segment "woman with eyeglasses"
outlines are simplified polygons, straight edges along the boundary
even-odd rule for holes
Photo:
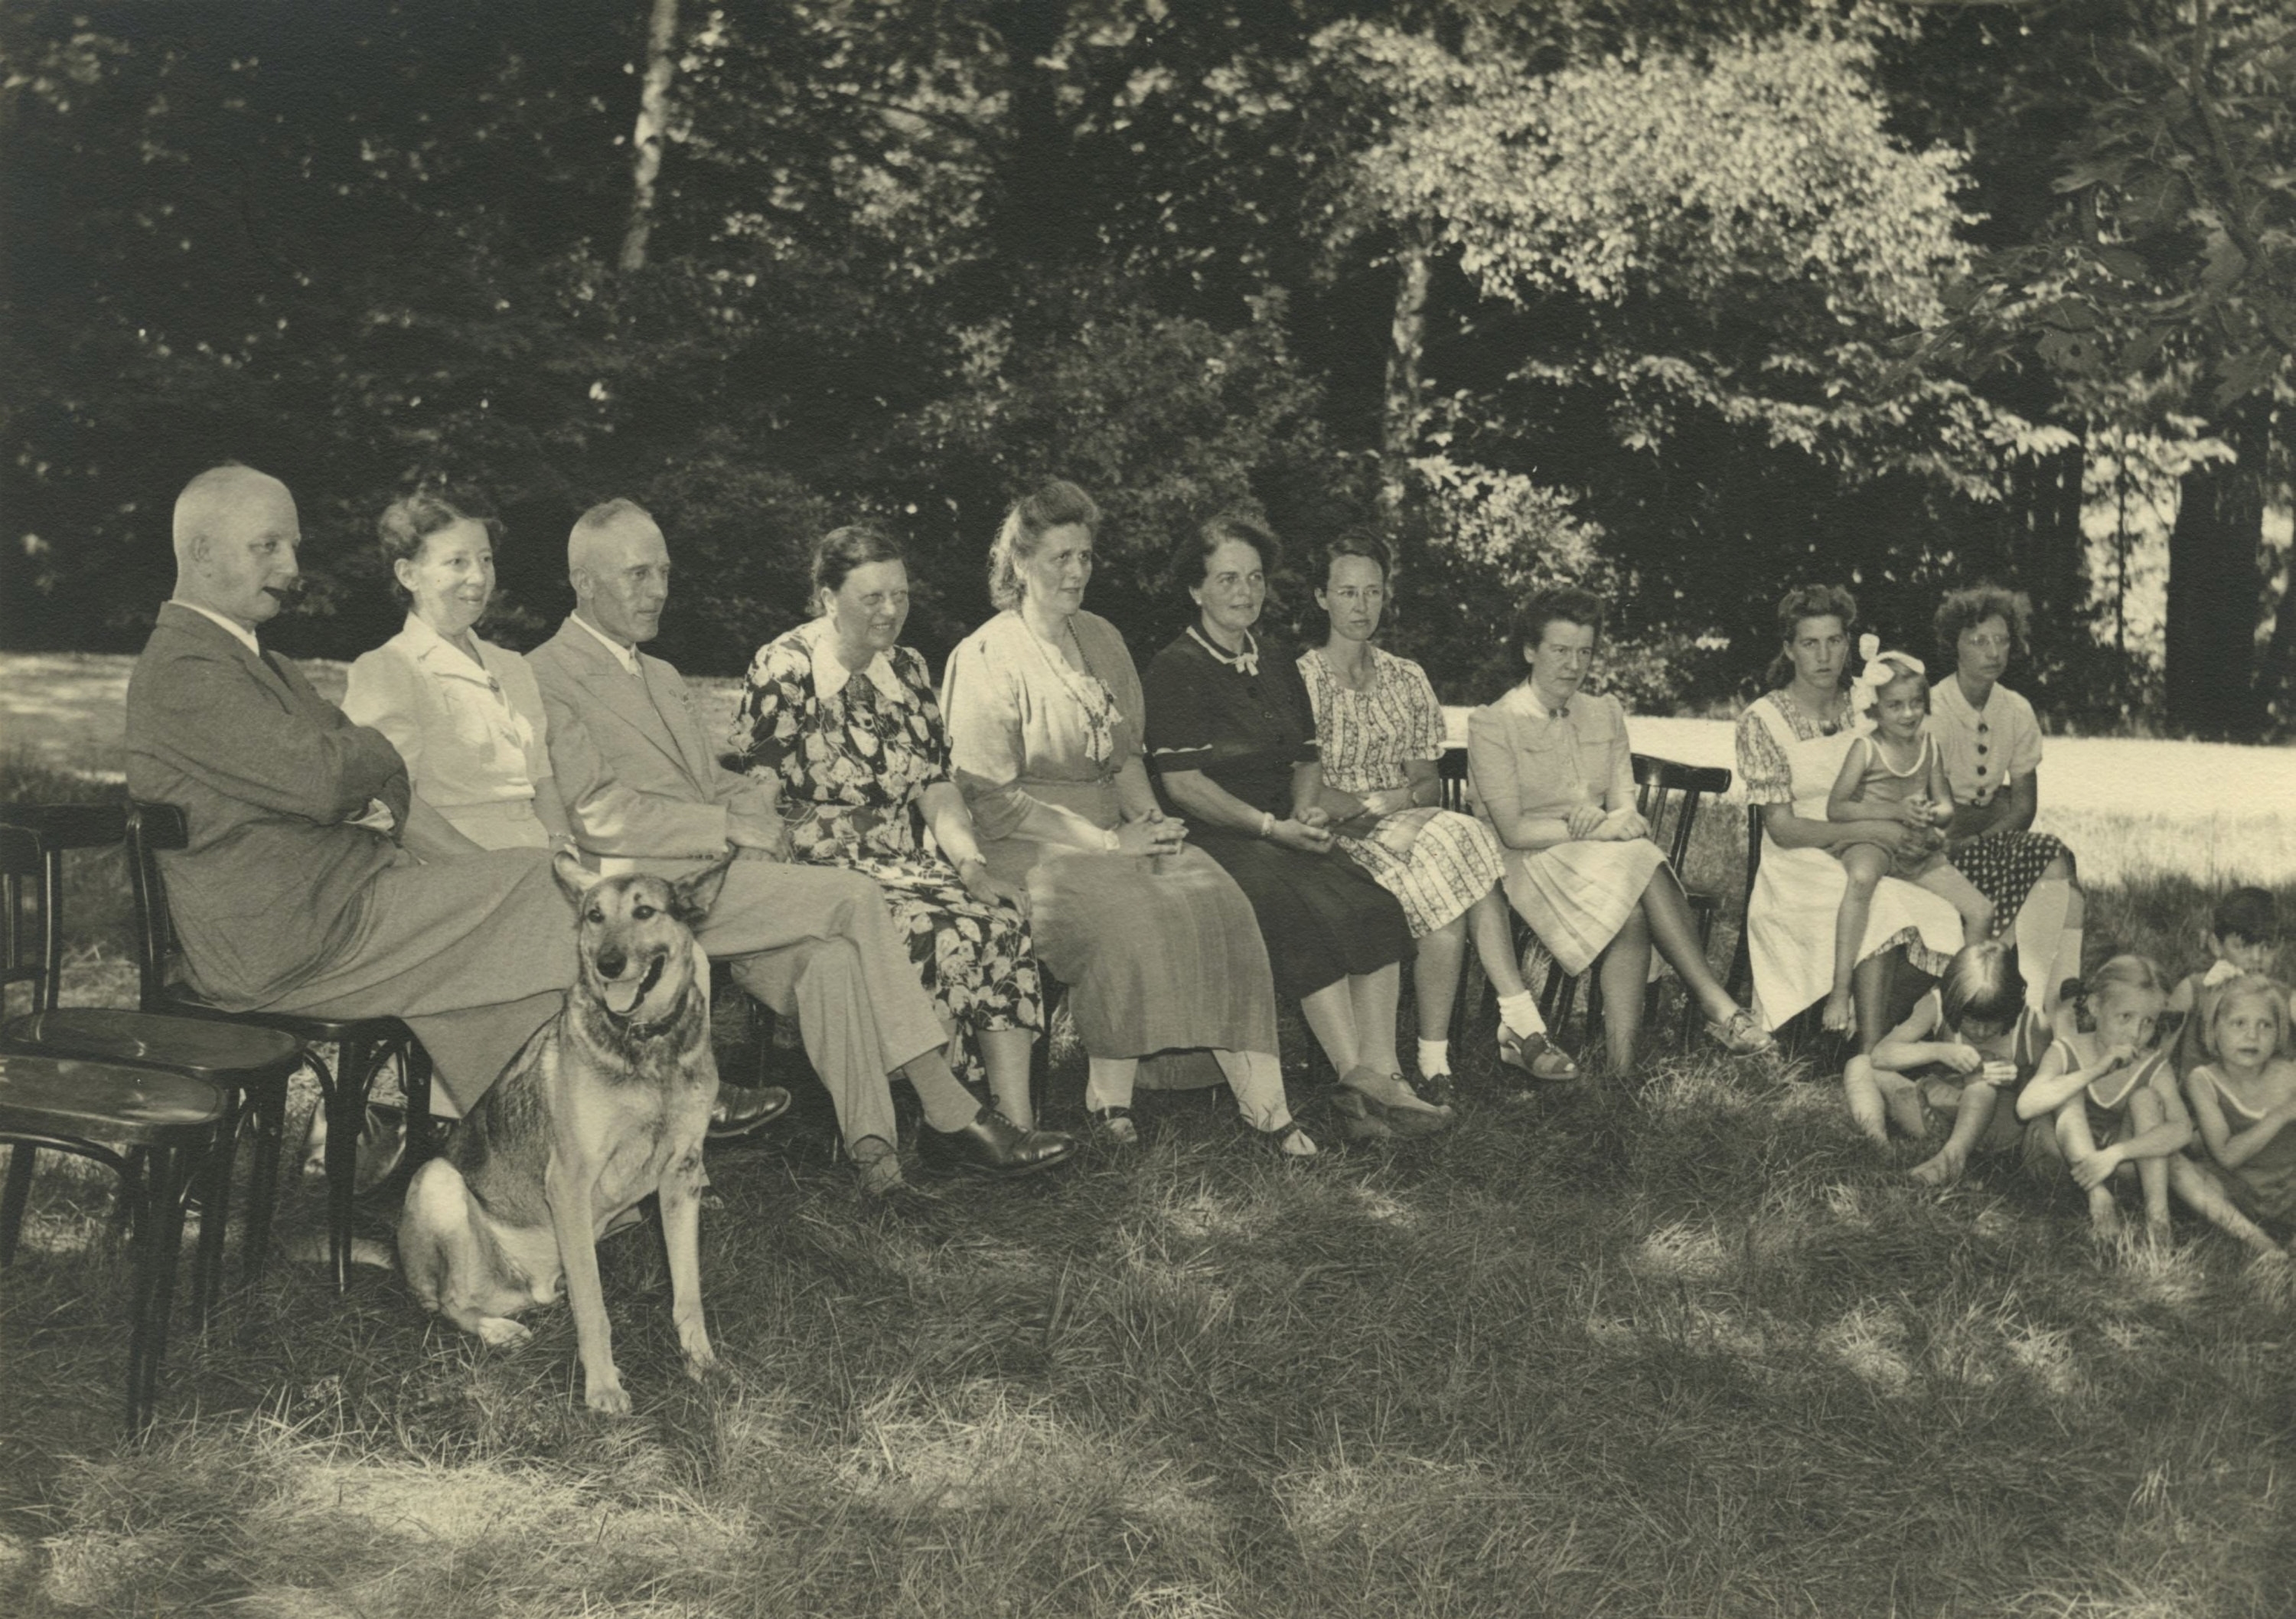
[[[1933,620],[1937,645],[1953,674],[1932,686],[1929,725],[1942,753],[1955,796],[1955,814],[1947,832],[1947,859],[1992,902],[1997,935],[2013,926],[2031,1004],[2045,1011],[2055,1004],[2061,984],[2080,976],[2085,900],[2076,881],[2074,854],[2054,835],[2031,830],[2038,805],[2038,772],[2043,736],[2029,701],[1998,683],[2013,655],[2027,646],[2031,605],[2026,596],[1988,583],[1949,593]]]

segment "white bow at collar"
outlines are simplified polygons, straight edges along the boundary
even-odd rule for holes
[[[841,691],[855,672],[840,660],[833,622],[825,617],[810,621],[803,634],[812,658],[813,680],[817,695],[826,701]],[[910,690],[901,680],[887,652],[878,652],[863,670],[882,697],[898,704],[910,701]]]

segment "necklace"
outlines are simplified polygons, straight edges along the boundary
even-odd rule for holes
[[[1202,634],[1196,625],[1189,625],[1186,632],[1207,653],[1222,665],[1242,674],[1255,677],[1259,674],[1259,647],[1249,629],[1243,632],[1245,645],[1242,651],[1233,653],[1226,653]]]

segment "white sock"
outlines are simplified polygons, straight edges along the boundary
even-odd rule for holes
[[[1448,1040],[1431,1040],[1422,1039],[1416,1042],[1418,1066],[1423,1077],[1431,1079],[1450,1072],[1447,1053]]]
[[[1498,995],[1496,1003],[1503,1025],[1516,1037],[1524,1039],[1547,1031],[1534,993],[1527,989],[1514,993]]]
[[[2079,975],[2078,960],[2070,971],[2060,975],[2054,972],[2071,895],[2070,884],[2063,879],[2045,878],[2034,883],[2013,924],[2010,935],[2017,945],[2019,967],[2026,979],[2028,1006],[2038,1011],[2053,1005],[2062,977]]]
[[[2067,980],[2081,977],[2082,972],[2083,927],[2069,926],[2062,929],[2049,976],[2049,992],[2054,997],[2059,986]]]

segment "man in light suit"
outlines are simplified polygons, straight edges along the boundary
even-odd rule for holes
[[[616,499],[586,512],[569,536],[569,568],[578,605],[554,637],[528,655],[543,694],[553,766],[584,855],[610,873],[634,868],[674,875],[733,851],[737,858],[697,937],[712,957],[729,958],[735,982],[781,1015],[795,1015],[811,1061],[829,1090],[865,1188],[888,1191],[901,1185],[888,1073],[898,1069],[914,1085],[929,1126],[924,1138],[936,1153],[978,1169],[1012,1174],[1047,1167],[1074,1152],[1073,1139],[1051,1132],[1021,1130],[968,1091],[952,1074],[943,1052],[949,1037],[891,925],[879,886],[858,873],[787,863],[775,788],[718,766],[691,692],[675,668],[636,649],[657,634],[668,592],[669,558],[660,530],[636,503]]]
[[[127,775],[131,795],[179,805],[188,819],[188,849],[162,856],[171,915],[192,986],[226,1009],[403,1018],[430,1053],[441,1089],[467,1110],[533,1031],[556,1012],[575,974],[572,914],[541,851],[493,851],[442,867],[423,865],[399,845],[410,816],[409,779],[400,757],[381,732],[356,725],[316,693],[293,663],[262,648],[258,633],[296,591],[300,534],[295,505],[283,483],[236,464],[201,473],[182,492],[173,514],[177,582],[131,676],[127,700]]]

